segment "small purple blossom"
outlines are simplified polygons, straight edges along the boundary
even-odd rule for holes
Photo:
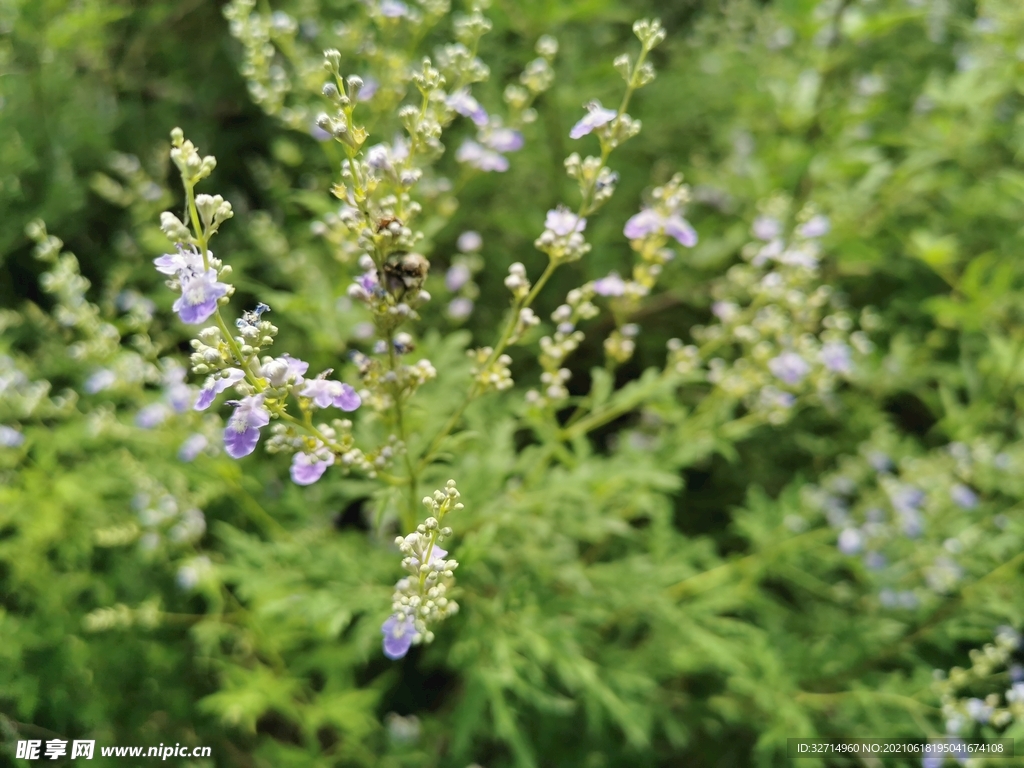
[[[458,321],[465,320],[472,312],[474,308],[474,302],[470,299],[463,297],[457,297],[450,302],[447,308],[448,316],[452,319]]]
[[[624,226],[623,233],[629,240],[635,240],[658,234],[664,234],[674,239],[685,247],[694,247],[698,241],[697,233],[689,223],[682,216],[677,213],[665,216],[650,208],[645,208],[630,218]]]
[[[759,216],[754,220],[752,230],[755,237],[766,242],[774,239],[780,236],[782,230],[780,222],[776,218],[769,216]]]
[[[311,137],[320,142],[330,141],[333,137],[330,133],[319,126],[315,120],[310,123],[309,129],[309,133]]]
[[[468,230],[460,234],[457,243],[458,250],[464,253],[470,253],[478,251],[482,248],[483,242],[479,232]]]
[[[175,254],[165,254],[155,259],[154,264],[159,272],[166,275],[178,275],[183,272],[203,272],[203,260],[201,254],[195,249],[186,250],[179,245]]]
[[[195,393],[192,387],[184,382],[187,374],[183,366],[175,363],[167,367],[164,373],[163,389],[166,401],[176,413],[183,413],[192,408],[195,397]]]
[[[970,510],[977,507],[979,500],[978,495],[969,487],[961,483],[957,483],[952,486],[950,490],[950,497],[955,504],[963,509]]]
[[[626,283],[617,272],[611,272],[609,275],[593,282],[593,288],[595,293],[602,296],[621,296],[625,293]]]
[[[171,409],[164,402],[157,402],[146,406],[140,409],[137,413],[135,419],[136,425],[144,429],[152,429],[163,423],[171,414]]]
[[[585,229],[586,223],[586,219],[580,217],[564,205],[559,205],[556,209],[552,209],[547,212],[545,222],[545,228],[558,236],[566,236],[574,232],[581,232]]]
[[[371,99],[379,89],[380,85],[379,81],[371,76],[366,76],[362,78],[363,82],[363,86],[359,91],[357,98],[357,102],[365,102]]]
[[[229,368],[222,372],[220,376],[214,375],[209,376],[203,386],[193,406],[194,410],[201,411],[209,407],[217,395],[244,378],[245,374],[242,370],[235,368]]]
[[[208,440],[203,434],[195,433],[186,439],[179,448],[178,455],[179,460],[186,462],[191,462],[208,446]]]
[[[893,464],[888,455],[881,451],[871,451],[867,457],[867,461],[876,472],[882,473],[886,473],[892,470]]]
[[[471,94],[469,88],[462,88],[449,95],[446,101],[447,105],[457,113],[472,120],[479,127],[487,126],[488,121],[488,115],[486,111]]]
[[[356,410],[361,404],[361,399],[357,392],[348,384],[322,378],[305,380],[303,388],[298,392],[301,396],[310,398],[318,408],[326,408],[332,405],[346,411]]]
[[[236,407],[224,431],[224,437],[225,449],[229,456],[236,459],[241,458],[253,452],[260,438],[260,428],[267,425],[270,419],[270,415],[263,403],[263,394],[249,396],[236,403]]]
[[[768,367],[772,374],[785,383],[791,386],[798,385],[810,371],[810,366],[797,352],[787,351],[768,361]]]
[[[831,227],[830,221],[828,217],[823,215],[816,215],[798,228],[797,234],[805,238],[817,238],[825,235],[830,231]]]
[[[925,499],[925,493],[921,490],[911,485],[901,484],[891,489],[889,493],[890,499],[894,509],[900,514],[904,514],[915,511],[920,508]]]
[[[617,111],[602,107],[599,101],[594,100],[585,105],[588,113],[574,125],[569,134],[571,139],[579,139],[592,132],[596,129],[609,123],[617,117]]]
[[[472,274],[468,266],[462,263],[458,263],[450,267],[447,271],[445,277],[445,283],[448,290],[453,292],[457,291],[467,283],[471,279]]]
[[[887,561],[884,555],[876,551],[870,551],[865,554],[864,559],[865,566],[870,570],[877,571],[882,569],[887,565]]]
[[[823,365],[829,370],[836,373],[845,374],[849,374],[853,368],[850,346],[842,342],[827,342],[822,347],[820,351],[820,359]]]
[[[179,314],[182,321],[188,324],[198,324],[204,322],[215,312],[218,299],[226,295],[228,291],[228,285],[217,280],[217,272],[213,269],[209,269],[204,272],[195,272],[190,274],[180,273],[178,278],[181,280],[182,294],[175,302],[172,309]]]
[[[325,447],[321,447],[311,453],[295,453],[290,469],[292,481],[299,485],[311,485],[320,479],[328,467],[334,463],[335,459],[334,454]]]
[[[465,163],[479,170],[489,172],[503,172],[509,169],[509,160],[499,153],[489,149],[474,141],[466,139],[456,152],[455,158],[458,162]]]
[[[381,15],[387,18],[399,18],[407,16],[409,12],[408,6],[399,0],[382,0],[379,7]]]
[[[17,430],[6,425],[0,425],[0,447],[15,448],[23,444],[25,439],[23,434]]]
[[[972,698],[967,701],[966,706],[967,713],[969,717],[979,723],[983,724],[988,722],[994,712],[994,707],[987,705],[981,698]]]
[[[288,385],[301,385],[304,381],[303,376],[309,368],[309,364],[286,353],[279,358],[273,360],[263,365],[262,370],[263,374],[274,387],[280,387]]]
[[[854,555],[862,550],[864,537],[860,530],[853,528],[847,528],[842,531],[838,538],[838,547],[841,552],[846,555]]]
[[[405,656],[417,634],[412,618],[408,617],[400,623],[396,616],[392,615],[382,624],[383,642],[383,652],[389,659],[396,660]]]
[[[116,374],[108,369],[99,369],[91,374],[84,383],[83,387],[86,393],[91,394],[95,394],[112,386],[117,382],[117,378]]]
[[[503,127],[498,127],[490,130],[485,133],[483,139],[483,143],[489,148],[496,151],[505,153],[519,151],[524,145],[524,139],[523,134],[519,131],[511,128]]]

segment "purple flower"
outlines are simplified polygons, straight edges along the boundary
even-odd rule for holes
[[[798,228],[797,232],[801,237],[808,238],[815,238],[820,237],[828,233],[831,227],[829,218],[823,215],[816,215]]]
[[[683,217],[678,214],[674,214],[665,218],[664,223],[664,231],[666,235],[675,239],[677,242],[685,247],[694,247],[698,241],[698,237],[696,232],[693,228]]]
[[[645,208],[628,219],[624,227],[623,233],[629,240],[641,239],[651,235],[661,233],[663,217],[654,210],[650,208]]]
[[[828,342],[821,347],[820,354],[820,358],[823,365],[829,370],[837,373],[846,374],[850,373],[852,369],[851,349],[848,345],[842,342]]]
[[[226,295],[228,290],[228,285],[217,281],[217,272],[213,269],[209,269],[204,272],[180,273],[179,278],[181,280],[182,294],[174,303],[173,310],[178,313],[182,321],[188,324],[196,324],[204,322],[215,312],[217,305],[217,299]]]
[[[220,376],[214,375],[209,376],[203,386],[193,407],[198,411],[204,410],[210,406],[217,395],[244,378],[245,374],[242,370],[235,368],[229,368],[222,372]]]
[[[882,569],[886,566],[887,562],[886,558],[881,553],[874,551],[866,553],[864,558],[865,566],[870,570],[876,571]]]
[[[335,458],[333,453],[322,446],[312,453],[295,453],[289,472],[294,483],[301,485],[311,485],[320,479],[328,467],[334,463]]]
[[[382,0],[379,7],[381,15],[387,18],[400,18],[408,15],[409,11],[408,6],[399,0]]]
[[[358,94],[357,99],[358,102],[364,102],[370,100],[379,89],[381,83],[371,76],[363,76],[363,85]]]
[[[458,250],[464,253],[472,253],[480,250],[482,246],[482,238],[478,232],[469,230],[460,234],[457,243]]]
[[[193,249],[185,250],[179,244],[177,253],[164,255],[155,259],[154,263],[158,271],[167,275],[178,275],[183,272],[201,272],[203,268],[203,260],[201,254]]]
[[[25,439],[23,434],[14,428],[4,425],[0,425],[0,447],[14,448],[18,447],[23,443]]]
[[[627,220],[622,233],[630,240],[641,239],[652,235],[664,233],[686,247],[694,247],[698,241],[698,236],[694,229],[678,212],[668,216],[664,216],[650,208],[645,208]]]
[[[779,237],[781,233],[781,225],[779,221],[773,217],[767,216],[759,216],[754,220],[752,229],[754,236],[759,239],[767,242]]]
[[[301,396],[310,398],[318,408],[326,408],[332,405],[346,411],[356,410],[361,404],[361,398],[351,386],[340,382],[321,378],[306,380],[303,387],[299,392]]]
[[[407,617],[404,622],[399,622],[396,616],[392,615],[382,624],[383,642],[383,652],[389,659],[396,660],[405,656],[417,634],[412,618]]]
[[[950,496],[954,503],[964,509],[970,510],[975,508],[978,504],[979,499],[976,493],[969,487],[961,483],[957,483],[952,486],[950,490]]]
[[[581,232],[585,229],[586,223],[586,219],[580,217],[564,205],[560,205],[555,209],[549,210],[546,215],[545,224],[546,229],[552,231],[555,235],[562,236],[566,236],[573,232]]]
[[[186,462],[191,462],[207,447],[208,441],[206,437],[200,433],[196,433],[187,438],[180,447],[178,453],[179,460]]]
[[[236,459],[243,457],[253,452],[260,438],[260,428],[267,425],[270,419],[269,413],[263,405],[263,395],[253,395],[245,398],[241,401],[236,403],[236,407],[224,431],[224,437],[225,449],[229,456]]]
[[[449,95],[446,102],[449,107],[462,116],[470,118],[478,127],[486,126],[488,122],[488,114],[475,98],[470,93],[469,88],[463,88]]]
[[[491,149],[500,152],[512,152],[520,150],[524,145],[524,138],[521,132],[512,128],[502,127],[498,127],[486,132],[483,138],[484,144]]]
[[[492,171],[503,172],[509,169],[509,161],[502,154],[486,148],[473,140],[465,140],[456,153],[455,157],[458,162],[465,163],[479,170],[490,172]]]
[[[968,716],[977,722],[983,724],[989,721],[994,711],[993,707],[989,706],[981,698],[972,698],[967,701],[966,707]]]
[[[911,485],[899,485],[889,492],[890,500],[895,510],[901,514],[905,514],[916,511],[923,503],[925,499],[925,495],[923,491]]]
[[[596,294],[603,296],[622,296],[625,292],[626,284],[617,272],[611,272],[609,275],[594,282],[593,287]]]
[[[841,552],[846,555],[854,555],[861,551],[863,544],[863,534],[857,528],[846,528],[840,534],[838,540],[838,547]]]
[[[263,365],[262,370],[263,374],[274,387],[281,387],[287,385],[298,385],[303,383],[303,376],[308,369],[309,364],[286,353],[279,358],[273,360]]]
[[[445,277],[445,283],[448,290],[453,292],[457,291],[471,279],[471,272],[468,266],[462,263],[451,266],[447,271]]]
[[[868,462],[876,472],[883,473],[889,472],[893,467],[892,462],[888,455],[881,451],[873,451],[868,454],[867,459]]]
[[[450,302],[447,308],[447,312],[450,318],[454,320],[459,321],[466,319],[472,313],[474,306],[474,302],[468,298],[462,297],[457,297]]]
[[[171,414],[171,410],[165,403],[157,402],[146,406],[139,410],[135,418],[136,425],[144,429],[152,429],[163,423]]]
[[[84,383],[84,389],[87,394],[95,394],[112,386],[117,382],[117,377],[115,373],[107,369],[100,369],[91,374]]]
[[[163,386],[165,399],[176,413],[184,413],[192,407],[195,396],[193,389],[185,383],[186,371],[181,365],[174,363],[165,370]]]
[[[319,126],[315,120],[310,124],[309,133],[316,141],[323,142],[329,141],[333,138],[330,133]]]
[[[605,125],[613,120],[618,116],[615,110],[605,108],[601,106],[600,102],[595,100],[585,105],[589,113],[585,116],[574,125],[569,134],[571,139],[579,139],[600,127]]]
[[[787,351],[772,359],[767,363],[771,373],[785,383],[792,386],[800,383],[810,370],[810,366],[797,352]]]

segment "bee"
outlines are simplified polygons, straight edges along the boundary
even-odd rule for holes
[[[415,291],[421,288],[429,271],[430,263],[423,255],[417,253],[397,252],[391,255],[385,263],[383,269],[389,290],[397,296],[401,297],[408,291]]]
[[[401,227],[404,223],[397,217],[390,215],[385,215],[378,220],[376,226],[376,232],[379,234],[390,227],[391,224],[396,223]]]

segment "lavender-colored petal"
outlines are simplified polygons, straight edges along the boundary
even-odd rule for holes
[[[850,346],[842,342],[828,342],[822,346],[820,353],[820,359],[824,366],[831,371],[843,374],[847,374],[851,372],[853,368]]]
[[[950,490],[950,496],[954,503],[960,507],[968,510],[976,508],[979,500],[977,494],[969,487],[961,483],[957,483],[952,486]]]
[[[117,377],[115,373],[107,369],[100,369],[91,374],[86,380],[83,386],[86,393],[91,394],[95,394],[112,386],[117,382]]]
[[[547,212],[545,220],[545,228],[559,236],[566,236],[574,232],[581,232],[585,229],[586,223],[586,219],[580,217],[574,212],[564,206],[560,205],[556,209],[552,209]]]
[[[197,433],[192,435],[183,442],[178,451],[178,459],[184,462],[191,462],[208,446],[208,440],[204,435]]]
[[[382,0],[379,7],[381,15],[387,18],[400,18],[408,15],[409,11],[408,6],[399,0]]]
[[[462,297],[457,297],[450,302],[447,308],[447,312],[450,318],[457,321],[466,319],[472,312],[474,308],[474,302],[468,298]]]
[[[664,230],[667,235],[673,238],[682,245],[686,247],[694,247],[698,241],[698,235],[691,225],[679,215],[675,214],[666,218],[664,222]]]
[[[226,453],[233,458],[238,459],[253,453],[260,438],[260,430],[255,427],[249,427],[240,431],[229,424],[224,431],[224,443]]]
[[[198,304],[189,304],[184,297],[179,297],[172,306],[173,310],[177,312],[183,323],[190,324],[199,324],[204,322],[215,312],[217,304],[215,299],[210,299]]]
[[[344,411],[348,412],[353,411],[360,407],[361,403],[361,398],[354,388],[347,384],[341,384],[340,393],[335,396],[333,401],[334,405]]]
[[[755,237],[766,242],[770,241],[780,236],[782,231],[781,224],[776,218],[769,216],[760,216],[755,219],[752,229]]]
[[[797,233],[804,238],[815,238],[823,236],[829,232],[831,228],[830,220],[827,216],[821,215],[816,215],[798,228]]]
[[[772,359],[767,363],[771,373],[785,383],[792,386],[800,383],[810,370],[809,364],[796,352],[787,351]]]
[[[593,288],[595,293],[602,296],[622,296],[625,292],[625,281],[621,278],[617,272],[612,272],[607,276],[598,280],[593,283]]]
[[[14,448],[18,447],[24,443],[25,438],[23,434],[14,428],[4,425],[0,425],[0,447]]]
[[[599,102],[595,101],[587,105],[588,113],[574,125],[569,134],[571,139],[579,139],[596,129],[610,122],[617,117],[617,111],[602,107]]]
[[[448,106],[460,115],[470,118],[478,127],[486,126],[488,122],[488,114],[475,98],[470,93],[468,88],[463,88],[449,95],[447,102]]]
[[[153,403],[140,409],[136,415],[135,420],[136,425],[144,429],[151,429],[156,427],[163,423],[171,414],[171,410],[165,403]]]
[[[465,163],[480,170],[503,172],[509,169],[509,162],[503,155],[486,148],[472,140],[465,140],[457,151],[455,157],[458,162]]]
[[[457,291],[471,279],[472,275],[468,266],[464,264],[455,264],[447,270],[445,277],[445,283],[448,290],[453,292]]]
[[[520,150],[524,145],[524,139],[523,135],[520,131],[510,128],[502,127],[493,129],[487,133],[484,139],[484,144],[491,149],[500,152],[512,152]]]
[[[468,230],[459,235],[457,242],[457,246],[458,250],[464,253],[469,253],[477,251],[481,249],[483,243],[482,238],[477,231]]]
[[[623,233],[629,240],[641,239],[654,234],[661,233],[664,220],[657,212],[652,209],[648,208],[642,210],[628,219],[623,229]]]
[[[393,614],[382,624],[383,642],[383,652],[389,659],[396,660],[405,656],[412,644],[413,640],[417,634],[412,619],[408,618],[403,622],[399,622]]]
[[[334,463],[334,454],[323,450],[323,455],[300,453],[295,454],[290,469],[292,481],[299,485],[311,485],[320,479],[328,467]]]

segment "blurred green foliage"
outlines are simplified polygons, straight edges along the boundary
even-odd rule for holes
[[[251,104],[238,69],[243,56],[215,2],[0,0],[0,423],[18,427],[25,443],[0,449],[0,724],[7,753],[19,738],[94,738],[106,744],[190,743],[213,746],[212,765],[267,766],[784,766],[787,737],[936,737],[948,728],[932,671],[961,665],[1003,625],[1024,625],[1020,583],[1024,538],[1020,383],[1024,383],[1024,290],[1022,286],[1024,7],[1016,0],[734,0],[669,3],[495,1],[484,58],[495,73],[479,94],[490,105],[544,32],[560,39],[557,78],[508,173],[471,177],[427,243],[438,293],[459,232],[476,229],[486,243],[477,312],[468,329],[457,328],[437,309],[424,312],[421,352],[455,379],[468,371],[464,348],[492,342],[508,300],[502,281],[512,261],[543,267],[533,244],[545,211],[573,192],[560,170],[582,102],[619,93],[610,60],[628,44],[632,19],[658,12],[671,34],[654,58],[660,76],[630,108],[645,129],[615,157],[619,191],[590,229],[595,251],[556,276],[537,306],[544,318],[572,286],[630,266],[620,224],[638,208],[644,189],[682,170],[695,192],[690,214],[702,242],[670,265],[643,317],[636,358],[617,372],[619,418],[557,446],[524,418],[512,393],[472,406],[467,431],[424,480],[432,487],[455,475],[467,506],[458,523],[461,611],[428,646],[395,664],[380,657],[380,628],[398,566],[386,523],[395,500],[368,482],[329,474],[314,488],[289,486],[282,457],[177,459],[179,445],[197,431],[216,436],[197,413],[173,418],[152,431],[135,425],[139,409],[160,400],[168,360],[188,347],[150,260],[167,248],[156,224],[160,211],[181,206],[166,163],[167,131],[175,124],[220,161],[213,180],[238,213],[221,235],[242,295],[272,304],[282,347],[324,369],[343,359],[360,317],[343,298],[352,273],[308,222],[329,211],[338,158],[304,131],[288,127]],[[708,402],[699,386],[667,391],[643,371],[663,362],[665,342],[710,319],[710,304],[749,236],[750,224],[773,198],[829,215],[822,276],[856,310],[875,308],[874,353],[830,402],[805,407],[786,425],[747,428],[735,403]],[[884,575],[835,546],[842,525],[825,518],[831,498],[855,514],[885,490],[866,465],[870,451],[886,451],[898,477],[937,496],[958,476],[982,496],[973,512],[934,501],[923,538],[895,543]],[[140,525],[138,512],[162,497],[205,512],[208,527],[199,538],[174,538],[169,521]],[[432,435],[462,397],[461,387],[425,386],[413,431]],[[324,40],[351,3],[284,0],[266,4],[319,24]],[[574,396],[600,386],[601,344],[590,339],[572,360]],[[34,258],[25,225],[40,218],[80,256]],[[89,394],[88,376],[116,363],[122,384]],[[213,574],[187,592],[175,580],[204,556]],[[1005,725],[977,723],[963,733],[1021,735],[1021,718]],[[959,555],[952,585],[933,579],[941,552]],[[1009,687],[1006,670],[991,669],[972,696]],[[518,359],[514,378],[536,380],[536,362]],[[893,608],[881,595],[896,588],[916,600]]]

